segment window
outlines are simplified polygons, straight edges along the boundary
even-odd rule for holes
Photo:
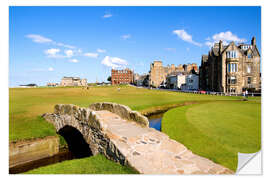
[[[227,51],[226,53],[226,57],[229,58],[237,58],[238,57],[237,52],[238,51]]]
[[[251,84],[251,77],[248,77],[247,79],[247,83],[250,84]]]
[[[249,64],[247,67],[247,73],[251,73],[251,66]]]
[[[248,59],[251,59],[252,57],[252,55],[250,53],[247,55]]]
[[[231,84],[236,84],[236,77],[232,76],[231,79]]]
[[[252,48],[252,45],[245,45],[241,47],[243,50],[247,50],[248,48]]]
[[[230,78],[229,76],[228,83],[229,84],[236,84],[237,80],[236,82],[236,77],[235,76],[231,76]]]
[[[227,65],[227,71],[230,72],[238,72],[238,67],[237,63],[230,63],[228,64]]]

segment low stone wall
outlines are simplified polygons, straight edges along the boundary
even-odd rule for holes
[[[128,120],[134,121],[143,126],[144,127],[149,127],[149,122],[147,118],[136,111],[132,111],[128,106],[123,105],[109,102],[102,102],[98,103],[94,103],[89,106],[89,108],[94,110],[96,111],[105,110],[109,111],[118,115],[122,118]]]
[[[10,168],[21,164],[40,159],[53,156],[59,152],[59,138],[54,136],[50,136],[50,137],[43,138],[32,140],[28,140],[16,142],[11,142],[9,145],[9,166]]]

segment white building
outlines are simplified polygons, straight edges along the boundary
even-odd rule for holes
[[[196,74],[187,74],[189,75],[185,75],[185,77],[186,83],[181,86],[181,90],[198,90],[199,86],[199,76]]]
[[[167,88],[173,89],[190,90],[197,90],[199,86],[199,76],[196,74],[186,74],[180,73],[182,74],[172,75],[168,76],[166,79]]]
[[[186,78],[184,74],[179,74],[175,75],[171,75],[166,78],[167,88],[174,89],[180,89],[182,85],[186,83]]]

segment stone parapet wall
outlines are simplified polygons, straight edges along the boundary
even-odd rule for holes
[[[118,115],[122,118],[128,120],[134,121],[143,126],[144,127],[149,127],[149,122],[147,118],[136,111],[132,111],[128,106],[123,105],[109,102],[102,102],[98,103],[94,103],[89,106],[89,108],[94,110],[96,111],[105,110],[109,111]]]

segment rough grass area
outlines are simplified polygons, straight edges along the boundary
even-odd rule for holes
[[[55,164],[42,167],[27,172],[24,174],[138,174],[138,172],[129,167],[123,166],[107,159],[102,155],[98,155],[90,157],[81,159],[77,159],[65,161]]]
[[[25,139],[39,138],[47,136],[56,135],[54,127],[39,116],[47,112],[53,112],[54,104],[74,104],[83,107],[88,107],[91,103],[98,102],[113,102],[123,104],[128,106],[132,109],[146,113],[149,111],[154,111],[157,109],[169,107],[174,104],[180,104],[186,102],[191,102],[195,101],[199,102],[204,101],[229,100],[235,100],[242,97],[233,97],[215,96],[183,93],[154,90],[150,90],[146,89],[127,86],[121,86],[118,92],[118,86],[112,86],[110,87],[90,87],[88,90],[81,87],[71,88],[73,87],[63,88],[9,88],[9,141],[15,141]]]
[[[183,144],[193,152],[199,155],[206,157],[235,171],[237,168],[237,152],[246,153],[254,153],[261,149],[261,102],[254,98],[249,101],[241,101],[235,102],[229,101],[206,103],[186,106],[173,109],[168,111],[164,116],[162,122],[162,131],[167,134],[173,139]]]

